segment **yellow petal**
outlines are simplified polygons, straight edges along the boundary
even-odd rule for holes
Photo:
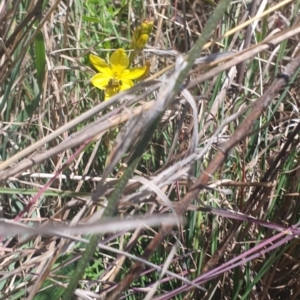
[[[138,67],[125,70],[123,72],[121,75],[120,80],[129,79],[133,80],[137,79],[141,77],[146,73],[147,69],[146,65],[145,67]]]
[[[109,88],[105,90],[105,100],[107,100],[119,92],[119,90],[115,88],[111,89]]]
[[[114,75],[114,77],[120,77],[123,71],[127,69],[129,65],[129,61],[128,57],[125,52],[124,49],[121,48],[113,52],[110,58],[110,62],[112,71]]]
[[[134,86],[134,84],[132,80],[128,79],[124,79],[122,80],[122,84],[120,90],[121,91],[123,91],[128,89]]]
[[[111,76],[106,74],[98,73],[92,77],[91,82],[94,86],[100,89],[105,90],[107,87],[108,83],[111,78]]]
[[[110,66],[101,58],[92,54],[90,54],[89,57],[91,64],[101,73],[106,74],[112,76],[113,74]]]

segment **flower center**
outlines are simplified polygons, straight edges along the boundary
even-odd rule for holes
[[[122,81],[117,79],[114,77],[112,78],[108,81],[108,83],[107,88],[112,89],[119,89],[121,86],[122,85]]]

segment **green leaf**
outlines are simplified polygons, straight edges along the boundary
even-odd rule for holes
[[[100,23],[99,18],[87,16],[83,16],[83,20],[90,22],[97,23],[99,23],[99,21]]]
[[[39,32],[36,37],[35,42],[36,63],[37,77],[38,84],[41,92],[44,79],[45,75],[46,57],[46,53],[45,49],[44,38],[42,32]]]

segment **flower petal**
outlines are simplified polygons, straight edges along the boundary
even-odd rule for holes
[[[124,49],[121,48],[113,52],[110,58],[110,62],[112,71],[114,75],[114,77],[120,77],[123,71],[127,69],[129,65],[129,61],[128,57],[125,52]]]
[[[123,91],[128,89],[134,86],[134,84],[132,80],[128,79],[124,79],[122,80],[122,84],[120,90],[121,91]]]
[[[91,82],[94,86],[100,89],[104,90],[106,89],[110,79],[111,79],[111,75],[104,74],[100,73],[97,73],[92,77]]]
[[[109,88],[105,90],[105,100],[107,100],[119,92],[119,90],[115,88],[111,89]]]
[[[113,74],[110,66],[101,58],[92,54],[90,54],[89,57],[91,64],[101,73],[106,74],[112,76]]]
[[[133,80],[137,79],[141,77],[146,73],[147,69],[146,65],[145,67],[138,67],[125,70],[123,72],[121,75],[120,80],[129,79]]]

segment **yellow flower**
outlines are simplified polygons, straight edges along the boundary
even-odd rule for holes
[[[120,48],[112,53],[110,57],[109,64],[99,57],[92,54],[89,55],[90,62],[99,72],[92,77],[91,82],[94,86],[102,90],[105,90],[105,100],[120,92],[128,89],[135,85],[133,81],[142,77],[143,77],[147,70],[147,66],[143,67],[139,67],[128,69],[129,65],[129,59],[124,50],[125,49]]]
[[[141,25],[137,27],[133,33],[132,38],[131,44],[131,48],[135,50],[142,50],[146,44],[151,33],[153,29],[153,22],[148,20],[145,20]]]

